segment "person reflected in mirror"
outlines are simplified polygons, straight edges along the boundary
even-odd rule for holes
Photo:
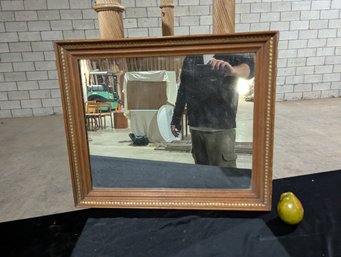
[[[215,55],[197,55],[187,56],[184,60],[180,77],[180,85],[178,91],[171,124],[171,130],[174,135],[178,136],[182,128],[182,118],[186,107],[187,108],[188,122],[190,129],[192,145],[192,154],[196,164],[211,165],[225,167],[236,167],[236,162],[237,156],[235,152],[236,126],[236,117],[239,95],[237,89],[237,83],[239,78],[249,79],[253,76],[254,64],[254,59],[252,54],[217,54]]]

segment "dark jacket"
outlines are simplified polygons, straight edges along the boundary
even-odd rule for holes
[[[171,124],[176,126],[179,130],[181,127],[181,121],[185,106],[187,104],[188,121],[190,126],[195,127],[202,127],[216,129],[228,129],[236,127],[236,117],[238,102],[238,93],[236,89],[237,77],[224,76],[225,71],[221,70],[217,71],[212,71],[208,65],[203,65],[203,55],[187,56],[183,64],[181,75],[181,82],[179,87],[173,116]],[[236,66],[245,63],[249,65],[252,74],[249,77],[253,76],[254,64],[253,58],[241,55],[229,55],[214,55],[215,59],[219,59],[229,62],[232,66]]]

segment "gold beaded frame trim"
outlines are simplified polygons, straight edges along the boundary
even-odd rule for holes
[[[105,206],[115,206],[138,207],[155,207],[159,206],[166,207],[190,207],[188,206],[197,207],[213,207],[217,208],[230,207],[263,207],[267,206],[263,203],[251,203],[229,202],[190,202],[162,201],[159,202],[155,201],[99,201],[81,201],[80,203],[84,206],[98,206],[96,207]]]
[[[273,126],[273,106],[275,91],[275,73],[277,53],[277,33],[272,32],[272,36],[255,33],[251,35],[223,36],[201,36],[182,38],[172,38],[149,40],[151,39],[141,39],[137,42],[133,40],[120,40],[113,42],[109,42],[100,40],[96,41],[60,41],[59,52],[61,75],[60,79],[63,86],[62,96],[64,97],[64,115],[69,137],[69,153],[72,164],[71,170],[74,180],[73,184],[75,200],[76,204],[81,207],[144,208],[166,208],[189,209],[222,209],[263,210],[271,208],[272,160]],[[92,49],[96,46],[98,50],[133,46],[142,47],[152,47],[161,44],[168,46],[190,45],[194,44],[200,47],[201,44],[210,45],[206,42],[220,43],[227,38],[229,43],[262,42],[263,46],[267,44],[267,81],[263,81],[267,86],[266,91],[264,121],[264,169],[262,179],[263,188],[259,199],[243,199],[237,200],[233,197],[221,198],[221,200],[203,201],[198,199],[186,200],[182,199],[176,200],[167,200],[167,198],[153,200],[149,196],[148,200],[143,200],[142,196],[129,201],[129,196],[124,197],[125,200],[111,200],[107,196],[95,197],[91,197],[83,196],[84,188],[81,176],[80,168],[82,166],[78,159],[79,147],[76,143],[75,135],[76,135],[72,102],[72,93],[70,87],[71,80],[65,51],[69,51],[72,57],[74,51]],[[93,190],[98,192],[98,188]],[[144,190],[148,191],[148,187]],[[104,197],[108,199],[103,200]]]
[[[270,165],[270,144],[271,134],[270,136],[271,128],[271,105],[273,100],[272,97],[272,86],[273,68],[274,42],[274,37],[271,37],[269,41],[269,48],[268,81],[268,85],[267,89],[268,93],[267,95],[266,102],[265,133],[266,131],[265,140],[265,160],[264,167],[265,165],[264,174],[264,205],[266,205],[270,202],[271,198],[269,192],[269,184],[271,183],[271,179],[269,175],[270,171],[269,168],[271,168]],[[272,169],[271,172],[272,174]]]

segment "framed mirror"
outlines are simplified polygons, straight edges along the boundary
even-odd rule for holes
[[[75,204],[80,207],[121,208],[153,208],[231,210],[271,210],[274,113],[278,32],[257,32],[225,35],[205,35],[156,38],[78,41],[58,41],[54,44],[57,60]]]

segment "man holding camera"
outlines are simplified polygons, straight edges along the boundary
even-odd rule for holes
[[[180,78],[181,79],[171,124],[171,129],[173,134],[177,136],[181,128],[182,115],[187,104],[188,122],[190,127],[192,143],[192,154],[196,164],[214,165],[224,167],[236,167],[235,141],[236,135],[236,116],[239,96],[236,88],[238,79],[241,78],[247,79],[252,76],[254,68],[254,60],[252,54],[217,54],[213,56],[205,55],[197,55],[187,56],[184,61]]]

